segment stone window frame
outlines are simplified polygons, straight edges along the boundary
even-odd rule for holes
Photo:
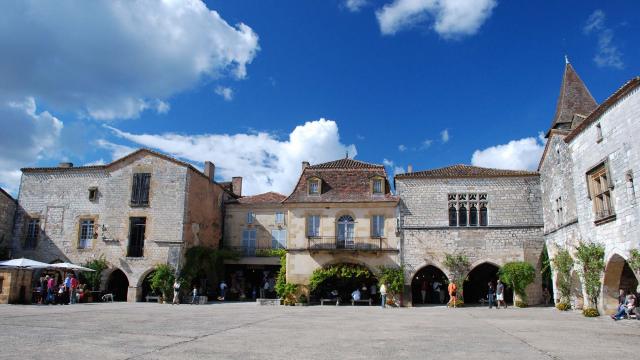
[[[599,143],[603,141],[603,136],[601,124],[599,121],[595,126],[596,132],[596,143]]]
[[[317,213],[310,213],[305,215],[305,236],[308,238],[318,238],[322,236],[322,225],[323,219],[322,221],[323,216],[321,214]],[[313,233],[313,235],[310,231],[311,229],[310,218],[314,217],[318,218],[316,226],[313,228],[317,227],[317,233]]]
[[[448,226],[451,227],[476,228],[487,227],[489,222],[488,216],[488,197],[487,193],[448,193],[447,196],[447,216]],[[473,217],[472,209],[475,209],[475,221],[471,221]],[[461,225],[461,220],[464,219],[464,225]],[[451,216],[455,214],[455,219]],[[460,208],[464,208],[462,212]]]
[[[605,159],[589,169],[586,173],[586,180],[588,197],[592,202],[592,209],[594,216],[594,224],[599,225],[615,220],[616,216],[615,209],[613,205],[612,193],[614,180],[611,175],[608,159]]]
[[[95,240],[97,239],[97,230],[99,226],[97,222],[99,216],[93,215],[83,215],[78,217],[77,225],[76,248],[81,251],[86,250],[93,250],[96,244]],[[84,221],[93,221],[93,233],[90,239],[91,240],[90,245],[91,246],[81,247],[82,226]]]
[[[25,215],[24,231],[23,244],[22,248],[26,250],[35,250],[39,243],[40,237],[42,233],[42,223],[41,218],[39,214],[32,215]],[[29,236],[31,235],[30,227],[32,222],[37,222],[37,226],[33,229],[37,229],[37,233],[33,237]]]
[[[307,190],[308,195],[313,196],[320,196],[322,192],[322,180],[318,177],[313,176],[315,177],[311,177],[307,180],[307,184],[308,192]],[[311,191],[313,190],[313,186],[315,183],[315,191]]]

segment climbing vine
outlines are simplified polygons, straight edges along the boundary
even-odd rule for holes
[[[312,291],[316,290],[325,280],[334,277],[343,279],[364,280],[372,277],[372,273],[366,268],[360,265],[346,264],[337,264],[339,265],[334,265],[324,268],[315,269],[310,279],[309,288]]]
[[[222,276],[225,259],[239,259],[239,254],[233,251],[224,249],[217,249],[200,246],[196,246],[187,250],[185,256],[185,263],[181,271],[181,276],[183,280],[183,285],[188,286],[195,280],[203,276],[211,280],[212,285],[217,283]]]
[[[601,244],[593,243],[580,243],[576,250],[576,254],[579,270],[584,280],[585,290],[590,303],[591,308],[596,309],[599,295],[600,295],[601,279],[602,272],[605,268],[604,259],[604,248]]]
[[[628,262],[633,271],[639,274],[640,274],[640,251],[637,249],[632,249],[630,253],[630,257]]]
[[[560,303],[569,303],[571,287],[571,272],[574,262],[568,250],[565,249],[559,250],[555,257],[551,260],[551,264],[557,275],[557,279],[556,283],[558,291],[560,294]]]

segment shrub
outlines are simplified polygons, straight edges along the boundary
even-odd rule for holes
[[[604,248],[601,244],[591,243],[580,243],[576,250],[576,256],[578,260],[579,270],[584,280],[584,286],[590,303],[590,307],[596,308],[600,291],[601,283],[600,278],[605,266],[604,261]]]
[[[630,252],[630,257],[628,261],[629,266],[631,267],[633,271],[635,271],[638,275],[640,278],[640,250],[636,249],[632,249]]]
[[[516,301],[515,304],[516,307],[521,308],[526,308],[528,307],[528,303],[524,301]]]
[[[94,270],[94,272],[86,272],[82,273],[82,275],[89,285],[91,289],[95,291],[99,290],[101,280],[102,272],[110,266],[103,254],[99,257],[84,264],[83,266]]]
[[[462,299],[458,298],[457,297],[456,303],[455,301],[456,307],[460,307],[464,306],[464,301]],[[453,307],[453,301],[450,300],[448,304],[446,305],[449,307]]]
[[[160,292],[165,300],[169,299],[169,295],[173,288],[173,284],[175,280],[174,269],[170,265],[166,264],[159,264],[156,268],[151,279],[150,285],[153,290]]]
[[[585,308],[583,311],[583,315],[586,317],[596,317],[600,316],[599,311],[595,308]]]
[[[527,295],[525,290],[527,286],[533,282],[535,277],[535,269],[529,262],[516,261],[518,262],[510,262],[503,265],[499,271],[499,277],[502,282],[511,286],[516,294],[521,297],[523,303],[527,301]]]
[[[276,293],[279,298],[284,299],[291,293],[292,288],[287,286],[293,284],[286,284],[286,252],[282,252],[280,256],[280,269],[276,278],[275,289]]]
[[[339,265],[334,265],[324,268],[319,268],[313,271],[309,284],[309,289],[314,292],[323,282],[330,278],[334,277],[340,279],[351,279],[360,281],[372,277],[371,272],[363,266],[351,264],[337,264]]]
[[[551,261],[551,263],[558,276],[557,277],[557,287],[560,294],[560,300],[562,304],[570,300],[571,284],[571,271],[573,267],[574,263],[573,259],[570,254],[568,250],[564,249],[559,251],[556,255]]]
[[[571,310],[571,305],[568,303],[564,302],[560,302],[556,304],[556,308],[561,311],[566,311]]]
[[[458,297],[463,302],[463,292],[464,276],[469,272],[470,263],[466,255],[462,254],[445,254],[444,266],[448,268],[452,276],[451,281],[455,283],[458,289],[459,294]]]
[[[306,295],[305,294],[301,294],[298,299],[298,302],[304,304],[306,304],[308,301],[308,299]]]
[[[404,284],[404,267],[380,267],[379,270],[380,272],[378,277],[379,279],[379,283],[382,284],[383,283],[387,285],[387,289],[389,293],[394,294],[401,294],[403,290]]]

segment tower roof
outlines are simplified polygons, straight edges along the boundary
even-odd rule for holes
[[[573,123],[575,114],[582,115],[583,118],[589,115],[597,106],[596,102],[585,85],[572,66],[567,59],[564,71],[563,78],[557,103],[556,110],[551,126],[545,137],[548,137],[551,129],[566,130],[570,130],[574,127]]]

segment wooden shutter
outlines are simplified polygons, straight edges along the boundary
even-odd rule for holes
[[[140,191],[141,174],[137,173],[136,172],[133,176],[132,186],[131,197],[131,204],[134,205],[139,205],[140,203]]]
[[[141,174],[142,176],[141,182],[140,187],[141,185],[140,194],[140,204],[143,205],[148,205],[149,203],[149,196],[150,182],[151,174],[145,173],[146,174]]]

